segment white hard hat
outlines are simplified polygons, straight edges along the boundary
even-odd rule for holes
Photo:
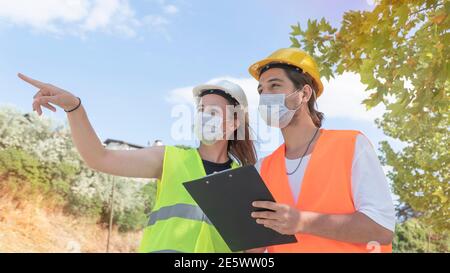
[[[239,85],[227,80],[221,80],[219,81],[213,82],[209,84],[205,84],[197,86],[193,88],[193,94],[196,104],[198,104],[200,100],[200,96],[204,91],[211,90],[220,90],[231,96],[233,98],[242,106],[247,109],[248,105],[247,98],[243,90]]]

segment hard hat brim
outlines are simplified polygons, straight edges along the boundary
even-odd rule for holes
[[[224,91],[226,93],[232,97],[241,105],[245,107],[249,106],[248,105],[247,101],[242,101],[242,99],[234,95],[234,91],[229,89],[225,88],[222,86],[211,84],[205,84],[194,87],[192,91],[195,102],[198,104],[200,100],[200,96],[204,90],[216,89]]]

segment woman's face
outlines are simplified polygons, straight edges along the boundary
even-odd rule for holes
[[[221,96],[216,94],[209,94],[202,96],[197,108],[197,112],[203,112],[208,113],[215,116],[220,116],[222,119],[222,126],[225,140],[229,138],[233,133],[239,125],[237,119],[234,118],[234,107],[230,104],[228,100]]]

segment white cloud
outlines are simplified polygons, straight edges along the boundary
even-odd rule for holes
[[[177,6],[173,5],[166,5],[165,7],[164,5],[164,9],[163,7],[165,13],[170,14],[174,14],[178,13],[179,10]]]
[[[140,25],[139,20],[135,17],[135,13],[127,1],[115,0],[104,0],[100,1],[97,1],[93,4],[88,16],[85,18],[81,28],[83,32],[90,32],[99,31],[122,34],[128,37],[132,37],[136,35],[136,28]]]
[[[148,15],[144,17],[142,21],[144,23],[150,27],[159,29],[160,28],[167,26],[170,22],[169,21],[166,17],[159,15]]]
[[[173,16],[180,11],[175,5],[169,4],[162,2],[155,2],[155,11],[160,9],[159,13],[143,15],[139,17],[131,5],[132,2],[128,0],[41,0],[37,1],[29,0],[0,0],[0,22],[10,25],[15,25],[32,28],[34,31],[55,33],[59,35],[70,34],[84,37],[87,33],[98,32],[117,34],[129,37],[136,36],[138,32],[147,28],[161,30],[170,23],[171,16]]]
[[[358,74],[352,73],[344,73],[329,81],[323,79],[324,91],[320,98],[317,101],[320,111],[325,113],[326,118],[347,118],[353,120],[372,121],[376,118],[381,117],[385,110],[384,106],[381,104],[367,111],[365,107],[361,102],[368,97],[368,92],[365,91],[366,86],[360,82],[360,78]]]
[[[87,16],[89,8],[89,2],[85,0],[43,0],[39,1],[19,0],[14,1],[6,0],[0,0],[0,18],[12,24],[30,26],[38,30],[54,32],[58,30],[57,23],[62,24],[77,22]]]
[[[171,104],[194,104],[194,101],[192,95],[192,90],[193,86],[190,86],[186,87],[182,87],[171,90],[165,99]]]
[[[379,0],[366,0],[367,4],[370,6],[374,6],[378,4],[379,2]]]
[[[131,9],[126,1],[110,0],[104,0],[95,2],[89,14],[85,20],[83,26],[84,29],[90,31],[94,31],[98,29],[104,29],[109,27],[113,23],[117,22],[121,25],[126,25],[133,21],[134,13]]]

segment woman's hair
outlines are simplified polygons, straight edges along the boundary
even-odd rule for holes
[[[308,107],[311,118],[316,127],[320,128],[322,126],[322,122],[324,118],[324,114],[316,109],[317,105],[316,100],[316,93],[318,89],[318,85],[314,80],[308,73],[304,72],[300,68],[292,66],[288,64],[280,63],[272,63],[260,70],[260,75],[266,71],[271,68],[278,68],[282,69],[294,85],[296,89],[301,89],[307,84],[313,89],[313,93],[308,102]]]
[[[243,166],[251,165],[255,164],[257,160],[257,156],[256,151],[251,135],[249,123],[248,113],[245,112],[244,117],[244,122],[239,125],[245,128],[238,128],[234,131],[232,140],[228,140],[228,150],[240,160]],[[240,139],[239,130],[243,129],[243,132],[245,135],[244,139]],[[235,114],[235,120],[240,115]],[[241,108],[240,106],[236,106],[237,108]]]

